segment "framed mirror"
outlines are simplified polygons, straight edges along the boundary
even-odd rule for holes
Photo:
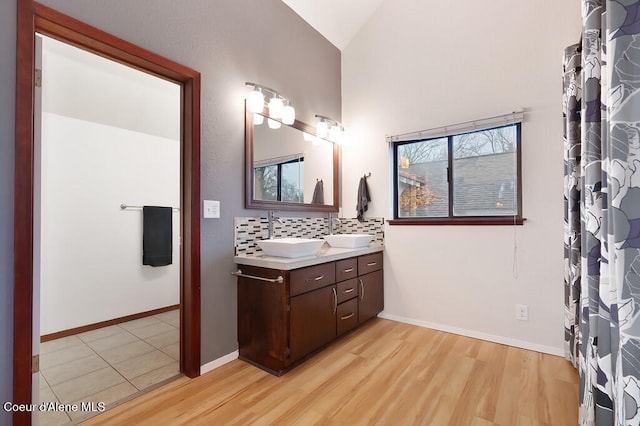
[[[259,116],[261,124],[254,123],[254,114],[245,107],[245,207],[250,209],[329,212],[337,212],[339,207],[339,175],[338,171],[339,159],[339,149],[337,145],[326,140],[314,138],[315,130],[312,126],[297,120],[291,125],[280,124],[279,128],[271,128],[266,108]]]

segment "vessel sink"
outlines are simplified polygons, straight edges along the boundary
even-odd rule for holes
[[[265,255],[290,258],[294,258],[313,255],[318,251],[325,241],[320,239],[296,238],[277,238],[273,239],[261,240],[257,241],[257,245],[261,248]]]
[[[373,235],[365,234],[335,234],[331,235],[325,235],[323,238],[328,242],[330,246],[334,247],[343,248],[355,248],[366,247],[373,238]]]

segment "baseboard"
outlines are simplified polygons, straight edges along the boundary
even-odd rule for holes
[[[138,319],[166,312],[180,308],[180,305],[178,304],[143,312],[125,316],[109,320],[103,321],[74,328],[60,331],[40,336],[40,342],[45,342],[89,331]]]
[[[228,363],[237,359],[239,355],[239,351],[237,350],[233,352],[223,356],[205,364],[200,367],[200,375],[204,374],[214,370]]]
[[[441,324],[393,315],[382,312],[377,316],[381,318],[441,331],[478,339],[506,345],[523,349],[564,357],[564,349],[541,345],[516,339],[493,335],[476,331],[459,328]]]

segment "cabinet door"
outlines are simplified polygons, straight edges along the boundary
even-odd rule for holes
[[[333,285],[290,298],[290,340],[291,362],[295,362],[334,339],[336,335],[336,317],[337,299],[336,286]]]
[[[287,307],[289,299],[286,293],[285,283],[269,283],[244,277],[239,277],[237,294],[238,312],[237,310],[239,355],[241,359],[250,361],[261,366],[269,371],[279,374],[285,367],[287,362],[286,351],[288,340],[288,316]],[[242,271],[248,274],[268,278],[275,278],[280,275],[286,276],[286,271],[282,271],[253,267],[242,265]]]
[[[383,270],[379,270],[368,274],[358,277],[360,288],[358,311],[358,322],[361,323],[375,316],[384,309],[383,284]]]

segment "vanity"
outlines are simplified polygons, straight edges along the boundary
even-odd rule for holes
[[[275,220],[285,225],[269,211],[267,224],[260,218],[236,218],[235,255],[237,286],[239,358],[278,376],[283,374],[337,339],[374,317],[383,310],[383,260],[382,221],[369,220],[367,224],[349,223],[350,219],[341,218],[342,226],[357,242],[357,231],[378,236],[371,244],[360,247],[341,247],[334,243],[318,246],[299,258],[300,244],[313,243],[332,233],[333,213],[339,212],[339,149],[337,145],[316,139],[309,141],[304,137],[316,133],[312,126],[297,120],[291,126],[281,125],[276,130],[256,123],[268,120],[268,108],[261,114],[254,114],[245,109],[245,208],[250,209],[323,213],[329,213],[328,223],[316,218],[290,220],[285,233],[274,228]],[[267,254],[264,247],[255,248],[266,240],[275,252]],[[303,242],[299,233],[308,234],[309,240]],[[276,251],[286,249],[294,252],[283,254]],[[368,228],[358,230],[362,226],[372,226],[380,232]]]
[[[374,317],[383,310],[383,246],[351,249],[330,248],[321,250],[317,255],[295,259],[266,256],[236,256],[235,260],[238,265],[238,324],[239,358],[278,376],[286,372],[336,339]]]

